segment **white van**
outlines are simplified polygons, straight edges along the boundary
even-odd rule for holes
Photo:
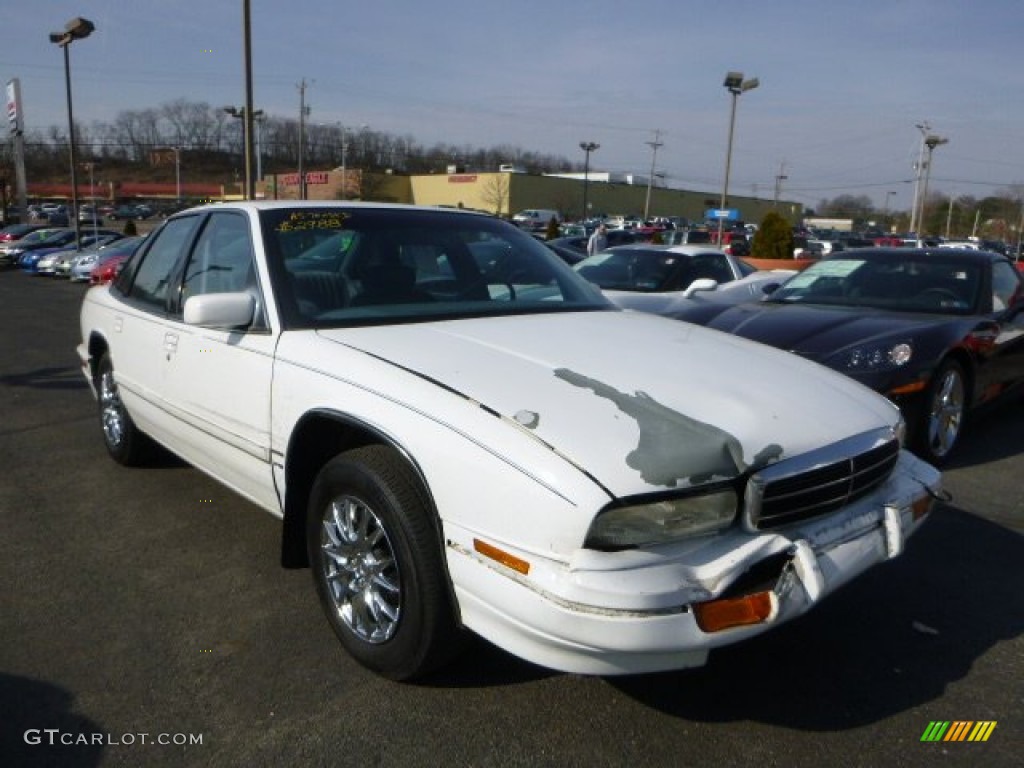
[[[546,209],[526,209],[514,215],[512,221],[519,227],[533,231],[540,231],[545,229],[552,218],[557,222],[561,222],[561,218],[558,211]]]

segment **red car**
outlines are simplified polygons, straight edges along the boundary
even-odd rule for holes
[[[875,246],[880,247],[900,247],[904,245],[904,242],[902,238],[890,236],[886,236],[882,237],[878,237],[873,240]]]
[[[36,224],[21,224],[11,225],[0,230],[0,242],[8,242],[15,241],[34,231],[41,229],[48,228],[50,225],[46,223],[40,223]]]
[[[114,256],[97,264],[91,271],[89,280],[91,285],[100,285],[112,282],[119,272],[122,264],[130,257],[131,253],[122,253]]]

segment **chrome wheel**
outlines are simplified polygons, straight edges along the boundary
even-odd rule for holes
[[[960,367],[956,365],[949,365],[940,372],[936,379],[928,406],[927,425],[928,450],[935,459],[943,459],[950,453],[958,437],[963,423],[965,404],[965,385]]]
[[[380,519],[368,505],[356,498],[346,495],[331,501],[323,516],[320,540],[323,557],[320,561],[325,585],[334,611],[347,628],[361,640],[373,644],[385,643],[394,635],[401,615],[400,574],[393,548]]]
[[[107,354],[103,354],[97,366],[96,379],[96,389],[98,397],[100,424],[104,443],[108,452],[115,461],[126,466],[134,466],[143,464],[150,458],[152,445],[147,437],[137,429],[121,399],[110,359]]]
[[[107,369],[101,374],[99,384],[99,394],[101,418],[101,424],[105,440],[110,447],[115,449],[123,443],[125,436],[125,413],[114,380],[112,370]]]
[[[447,661],[460,648],[460,633],[444,567],[444,552],[425,489],[408,463],[394,449],[376,443],[349,450],[334,457],[320,469],[310,491],[306,519],[307,551],[317,593],[334,632],[347,651],[361,664],[391,679],[404,681],[424,674]]]

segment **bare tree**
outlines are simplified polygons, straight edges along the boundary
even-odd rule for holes
[[[507,173],[495,173],[489,175],[482,186],[481,197],[488,206],[492,206],[495,216],[508,215],[508,202],[510,182]]]

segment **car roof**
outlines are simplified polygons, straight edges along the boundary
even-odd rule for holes
[[[189,212],[219,210],[238,210],[255,212],[298,208],[349,209],[416,211],[443,212],[447,214],[493,218],[491,214],[484,212],[440,206],[431,206],[355,201],[320,201],[294,200],[286,201],[279,200],[275,201],[244,201],[209,204],[186,209],[174,215],[178,216]]]
[[[910,258],[926,258],[931,257],[937,260],[948,260],[953,257],[965,262],[987,263],[996,260],[1005,260],[1006,256],[993,252],[975,249],[961,248],[940,248],[936,247],[916,248],[897,247],[893,248],[883,247],[865,247],[845,250],[831,253],[824,257],[822,261],[842,260],[862,257],[879,260],[904,260]]]

